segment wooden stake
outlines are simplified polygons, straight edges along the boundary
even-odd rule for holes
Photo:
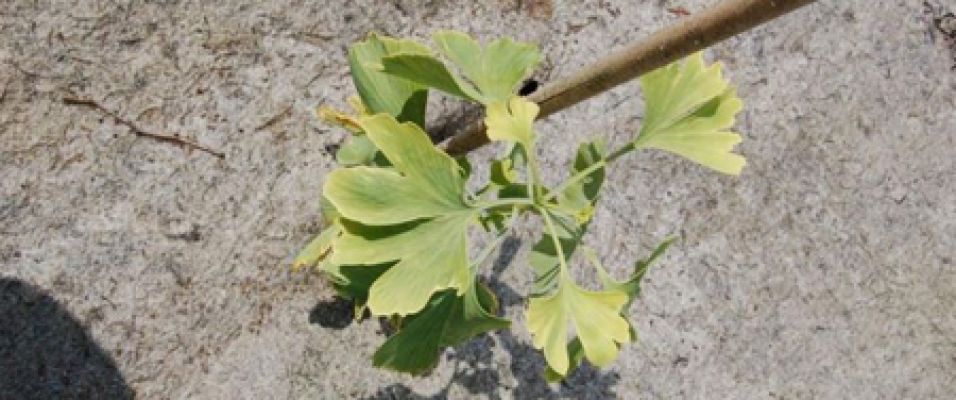
[[[814,0],[725,0],[711,8],[681,19],[674,25],[657,32],[581,69],[570,77],[546,86],[531,95],[530,99],[538,103],[541,109],[538,119],[546,117],[667,64],[792,11],[800,7],[814,2]],[[483,122],[478,120],[465,125],[464,132],[449,139],[444,149],[451,154],[458,155],[466,153],[488,143]]]

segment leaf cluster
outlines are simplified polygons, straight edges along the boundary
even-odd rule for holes
[[[352,114],[323,107],[319,116],[350,131],[352,136],[336,155],[340,166],[325,179],[321,204],[327,228],[304,248],[294,262],[294,268],[312,267],[330,276],[339,294],[355,301],[357,317],[365,311],[390,319],[397,329],[374,354],[374,365],[414,374],[426,373],[437,364],[441,351],[482,333],[510,327],[510,321],[500,317],[497,296],[479,280],[481,268],[519,218],[536,218],[543,230],[526,263],[535,280],[524,315],[535,346],[543,351],[548,364],[547,379],[560,380],[584,360],[601,367],[611,364],[622,346],[637,337],[626,315],[649,265],[673,242],[667,238],[649,258],[635,262],[629,278],[614,280],[593,251],[583,244],[604,181],[607,166],[623,155],[642,149],[657,149],[674,153],[723,173],[738,174],[745,161],[730,150],[741,138],[729,130],[742,103],[722,75],[719,63],[707,66],[699,53],[640,78],[646,104],[642,127],[624,146],[609,152],[601,141],[585,141],[579,147],[566,181],[549,188],[541,180],[536,151],[539,140],[533,125],[539,111],[536,104],[515,94],[522,81],[530,75],[541,58],[535,45],[500,38],[484,46],[461,32],[439,31],[432,36],[433,46],[373,34],[350,48],[349,62],[358,97],[350,99]],[[483,105],[488,138],[501,144],[499,156],[490,161],[491,177],[476,192],[467,190],[471,167],[466,158],[455,159],[433,145],[424,128],[428,96],[434,90]],[[596,270],[602,287],[593,291],[576,282],[571,273],[572,255],[579,250]],[[477,254],[470,254],[469,231],[485,232],[488,246]]]

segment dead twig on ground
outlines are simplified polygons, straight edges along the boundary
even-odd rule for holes
[[[280,112],[258,126],[254,131],[261,131],[271,127],[287,116],[291,115],[292,105],[289,105]]]
[[[138,136],[178,145],[189,149],[193,149],[205,152],[221,159],[225,159],[225,153],[212,149],[189,139],[184,138],[176,134],[169,136],[146,131],[131,121],[120,116],[115,112],[105,107],[98,102],[92,99],[71,95],[62,98],[63,103],[68,105],[89,107],[125,126],[129,128],[132,133]]]

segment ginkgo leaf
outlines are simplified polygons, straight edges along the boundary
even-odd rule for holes
[[[448,290],[435,294],[429,302],[427,307],[419,313],[406,318],[399,331],[388,339],[376,352],[373,358],[374,365],[417,375],[425,373],[432,369],[438,362],[443,348],[456,345],[484,332],[510,327],[510,321],[494,316],[497,307],[495,297],[484,285],[475,284],[461,296],[457,295],[454,291]]]
[[[727,130],[734,124],[735,115],[742,109],[742,103],[728,83],[721,75],[721,67],[718,62],[706,68],[701,53],[696,53],[681,63],[674,63],[644,75],[640,80],[646,103],[643,127],[634,142],[635,148],[654,148],[672,152],[723,173],[738,175],[745,164],[745,158],[731,152],[734,146],[741,141],[740,135]]]
[[[369,138],[383,153],[395,168],[361,167],[337,169],[329,174],[323,192],[346,218],[371,225],[387,225],[446,214],[468,213],[472,211],[464,202],[463,192],[464,182],[459,166],[454,159],[434,147],[425,133],[416,125],[409,123],[400,124],[391,116],[381,114],[360,119],[360,124]]]
[[[526,149],[533,149],[534,135],[532,127],[539,110],[538,105],[519,96],[514,96],[508,102],[503,101],[492,103],[487,106],[487,115],[485,119],[485,124],[487,128],[487,134],[490,139],[496,141],[508,141],[520,143]]]
[[[403,78],[421,85],[434,88],[455,96],[470,100],[482,102],[482,95],[469,84],[450,71],[445,65],[433,55],[427,54],[397,54],[381,59],[381,72]]]
[[[382,58],[392,54],[403,54],[430,53],[429,48],[410,40],[401,40],[377,35],[373,33],[364,41],[354,44],[349,50],[349,60],[352,79],[363,103],[371,114],[387,113],[402,121],[411,121],[423,127],[427,102],[427,88],[419,84],[383,73],[375,67],[381,63]]]
[[[329,175],[322,191],[342,215],[343,234],[334,240],[331,262],[342,265],[375,265],[396,260],[395,264],[371,286],[368,305],[374,315],[400,314],[407,315],[421,310],[434,292],[453,287],[462,292],[470,281],[467,251],[467,229],[479,211],[464,203],[464,179],[458,163],[433,145],[422,129],[411,123],[400,124],[386,113],[360,119],[360,125],[366,134],[392,164],[394,168],[357,167],[337,169]]]
[[[475,84],[483,99],[485,104],[510,98],[524,78],[528,76],[541,58],[535,44],[515,42],[508,38],[498,38],[482,49],[476,40],[461,32],[445,30],[434,33],[432,38],[438,46],[440,52],[453,62],[467,80]]]
[[[574,322],[577,337],[568,342],[567,325],[568,321],[554,318],[569,318],[565,316],[558,316],[546,321],[546,317],[539,317],[538,325],[532,331],[535,335],[535,346],[544,349],[549,366],[546,378],[556,380],[564,376],[585,358],[599,366],[605,365],[615,358],[621,343],[629,341],[631,329],[627,320],[620,315],[620,309],[628,300],[627,294],[619,290],[607,290],[600,292],[587,291],[579,287],[569,278],[563,278],[560,272],[561,256],[567,264],[583,237],[605,176],[605,168],[598,167],[557,195],[555,203],[549,206],[553,210],[563,213],[552,217],[563,254],[556,249],[552,233],[547,232],[533,248],[529,261],[535,271],[535,281],[533,287],[531,305],[539,308],[539,316],[556,309],[557,297],[561,296],[568,304],[575,304],[590,308],[591,312],[579,312],[580,318]],[[572,167],[572,174],[581,173],[604,161],[604,151],[603,141],[583,143],[579,148]],[[533,309],[529,306],[529,328],[532,328],[531,313]]]
[[[486,105],[507,100],[513,96],[516,88],[538,63],[540,56],[535,46],[531,44],[515,42],[506,38],[496,40],[483,48],[473,39],[464,33],[451,31],[442,31],[434,34],[433,39],[438,46],[441,53],[451,61],[464,77],[461,77],[452,71],[440,60],[433,55],[421,52],[412,52],[392,54],[381,59],[382,72],[393,75],[467,99],[473,100]]]
[[[572,325],[580,341],[586,357],[592,364],[601,367],[606,366],[616,358],[619,350],[619,344],[630,340],[630,325],[620,314],[620,309],[627,301],[627,295],[619,291],[591,291],[583,289],[568,278],[560,280],[556,291],[548,296],[531,298],[527,314],[527,325],[533,336],[533,343],[535,347],[543,350],[549,367],[562,376],[566,375],[570,367],[568,348],[568,324]]]
[[[424,307],[433,292],[447,288],[463,289],[470,278],[467,259],[467,228],[473,216],[446,216],[401,225],[378,227],[364,225],[347,220],[342,220],[345,232],[333,242],[334,251],[330,259],[332,263],[346,265],[375,265],[391,261],[398,261],[394,266],[383,274],[372,286],[368,305],[374,315],[406,315],[414,313]]]
[[[640,293],[640,284],[650,265],[665,252],[668,247],[678,238],[671,236],[658,245],[649,257],[636,262],[633,271],[629,277],[622,281],[614,279],[601,264],[593,250],[587,247],[583,249],[585,255],[597,269],[599,278],[605,291],[616,291],[626,294],[627,300],[621,307],[620,312],[623,318],[627,319],[627,310]],[[575,337],[567,346],[569,365],[569,371],[578,367],[585,357],[585,352],[579,337]],[[545,378],[549,381],[559,381],[565,376],[549,367],[545,373]],[[631,341],[637,340],[637,332],[630,327]]]

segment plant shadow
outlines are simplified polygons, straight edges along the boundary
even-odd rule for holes
[[[330,300],[321,301],[313,307],[309,314],[309,324],[317,324],[323,327],[331,329],[340,330],[349,326],[354,320],[354,306],[352,301],[337,296]]]
[[[50,399],[59,398],[82,399],[133,399],[134,395],[112,358],[95,341],[87,332],[83,325],[52,297],[39,288],[17,279],[0,277],[0,399]]]

